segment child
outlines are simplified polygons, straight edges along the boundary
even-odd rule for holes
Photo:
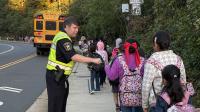
[[[109,80],[110,83],[112,87],[112,90],[114,102],[116,106],[116,112],[119,112],[120,111],[119,96],[119,87],[118,89],[119,83],[119,79],[117,79],[113,81]],[[120,57],[120,53],[122,49],[122,39],[121,38],[117,38],[116,41],[116,45],[112,52],[112,55],[111,60],[112,58],[110,65],[111,67],[113,62],[118,56],[119,55]]]
[[[100,91],[100,79],[99,74],[100,76],[100,71],[104,66],[103,64],[102,66],[103,62],[102,64],[98,65],[93,63],[89,63],[88,66],[89,69],[91,73],[91,77],[90,79],[91,85],[91,89],[90,94],[92,94],[96,91]],[[96,52],[96,45],[92,43],[89,48],[89,57],[97,57],[102,59],[100,55],[97,53]],[[95,87],[93,86],[96,85]]]
[[[157,100],[155,108],[152,108],[151,111],[154,112],[174,112],[176,109],[176,112],[192,112],[194,111],[192,106],[187,103],[189,103],[189,99],[191,94],[190,91],[189,93],[185,87],[184,89],[180,79],[180,70],[177,66],[173,65],[168,65],[162,70],[162,74],[163,82],[164,86],[161,93],[162,94],[157,97]]]
[[[123,45],[124,50],[120,53],[122,53],[122,55],[117,57],[113,62],[112,66],[108,65],[105,66],[105,70],[107,75],[110,80],[115,80],[119,78],[119,89],[120,107],[122,112],[143,112],[141,105],[142,103],[141,87],[142,85],[143,68],[142,67],[144,63],[144,59],[139,55],[138,49],[138,45],[136,40],[132,39],[127,39]]]
[[[106,64],[108,64],[108,55],[105,49],[105,47],[103,41],[99,41],[98,43],[97,41],[97,48],[96,52],[100,55],[105,63]],[[106,77],[105,70],[103,69],[101,69],[100,74],[100,84],[102,88],[103,86],[104,82],[105,84]]]
[[[112,52],[112,57],[113,59],[116,55],[117,57],[118,52],[119,54],[119,49],[122,43],[122,39],[121,38],[117,38],[116,41],[116,45]]]

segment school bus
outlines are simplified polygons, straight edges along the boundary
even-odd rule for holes
[[[45,52],[49,51],[49,49],[51,45],[51,43],[56,33],[58,32],[63,28],[63,24],[65,16],[57,13],[39,13],[34,15],[34,41],[33,43],[36,48],[37,55],[41,55]]]

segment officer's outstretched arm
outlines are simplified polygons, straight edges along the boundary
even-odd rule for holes
[[[74,55],[74,57],[73,55],[71,59],[74,61],[85,63],[92,63],[90,62],[94,63],[99,64],[101,63],[101,59],[99,58],[93,58],[87,57],[77,54]]]

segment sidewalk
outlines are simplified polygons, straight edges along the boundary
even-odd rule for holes
[[[87,82],[90,74],[87,68],[87,65],[82,63],[76,63],[76,64],[73,71],[75,72],[70,76],[69,82],[70,86],[70,91],[68,99],[67,110],[67,112],[114,112],[114,104],[110,86],[109,85],[107,81],[107,83],[101,90],[101,92],[96,93],[92,95],[89,94],[88,90],[88,86]],[[36,100],[34,103],[26,112],[47,112],[47,100],[48,102],[47,96],[46,89]]]
[[[88,88],[87,81],[89,78],[89,72],[87,68],[86,64],[80,63],[76,63],[76,64],[73,71],[75,72],[70,76],[69,82],[70,84],[70,91],[68,99],[67,109],[66,112],[114,112],[114,104],[110,86],[109,86],[108,82],[101,90],[101,92],[90,95],[88,92]],[[47,112],[47,100],[48,102],[46,90],[44,90],[44,92],[38,97],[34,103],[26,112]],[[199,107],[196,111],[196,112],[200,112],[200,108]]]

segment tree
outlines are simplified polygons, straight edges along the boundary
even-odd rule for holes
[[[200,88],[199,77],[200,69],[199,71],[200,65],[200,61],[198,60],[200,57],[200,51],[199,53],[200,45],[200,36],[199,38],[200,32],[199,28],[200,24],[200,17],[199,13],[200,9],[200,3],[194,0],[172,0],[168,1],[154,0],[153,6],[148,6],[148,9],[153,10],[153,14],[151,15],[152,21],[148,23],[147,23],[148,28],[141,37],[144,37],[148,35],[148,37],[152,37],[155,31],[162,30],[164,30],[170,33],[172,38],[172,49],[183,58],[186,69],[187,77],[189,78],[186,80],[194,82],[195,88],[199,88]],[[196,99],[200,99],[199,90],[200,89],[197,89],[197,96],[195,96],[193,101],[196,105],[200,106],[200,102]],[[143,44],[148,45],[150,41],[151,43],[151,38],[146,38],[148,39],[141,39]],[[146,51],[150,51],[150,47],[146,47]],[[151,14],[147,12],[146,12],[144,16]]]
[[[69,15],[77,15],[77,16],[81,21],[81,34],[85,35],[92,38],[108,36],[109,33],[110,39],[114,39],[116,37],[114,36],[125,35],[126,32],[125,31],[126,27],[123,19],[124,19],[122,14],[121,11],[121,1],[117,1],[109,0],[110,1],[104,0],[77,0],[70,6]]]

